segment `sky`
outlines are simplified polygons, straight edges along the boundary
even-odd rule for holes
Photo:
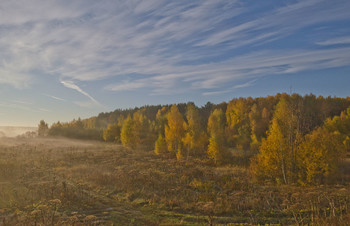
[[[243,0],[179,0],[175,1],[153,0],[30,0],[11,1],[0,1],[0,126],[36,126],[42,118],[49,123],[95,116],[99,113],[138,106],[180,103],[192,101],[201,106],[208,102],[219,103],[238,97],[254,97],[272,95],[283,92],[295,92],[303,95],[311,93],[316,95],[345,97],[350,95],[350,0],[267,0],[263,1]]]

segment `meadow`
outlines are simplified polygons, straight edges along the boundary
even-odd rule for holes
[[[343,174],[339,184],[312,186],[277,185],[267,182],[260,184],[251,180],[247,164],[242,153],[236,153],[234,157],[237,161],[229,165],[215,166],[208,161],[189,158],[183,161],[157,156],[152,152],[129,149],[117,144],[92,141],[83,141],[54,138],[33,138],[29,139],[1,138],[0,146],[0,225],[206,225],[213,224],[218,225],[253,224],[303,224],[312,223],[316,225],[333,224],[344,225],[350,221],[350,188],[347,174]],[[349,168],[343,169],[349,174]]]

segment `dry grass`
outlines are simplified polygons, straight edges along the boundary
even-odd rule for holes
[[[349,218],[350,190],[349,184],[312,187],[259,185],[250,181],[246,167],[230,165],[219,167],[212,166],[203,161],[194,159],[183,161],[156,156],[149,152],[130,150],[117,145],[95,142],[60,139],[0,139],[0,140],[0,224],[45,225],[49,224],[64,225],[110,225],[114,223],[135,225],[181,224],[185,225],[214,223],[283,224],[328,223],[345,224]]]

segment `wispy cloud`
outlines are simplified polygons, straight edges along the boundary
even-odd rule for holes
[[[234,89],[237,89],[249,87],[253,85],[254,85],[257,80],[258,79],[254,79],[254,80],[249,81],[245,83],[236,85],[232,88]]]
[[[31,107],[29,103],[28,102],[20,101],[2,101],[4,102],[0,102],[0,107],[8,108],[17,109],[27,112],[39,113],[42,112],[50,112],[50,110],[42,108],[39,108]]]
[[[6,65],[3,65],[3,68],[0,67],[0,84],[3,84],[10,85],[16,88],[21,89],[26,87],[30,84],[31,76],[27,74],[23,74],[18,72],[14,69],[13,70],[11,69],[6,68]]]
[[[95,102],[87,101],[74,101],[73,103],[83,108],[91,108],[96,107],[96,103]],[[103,105],[100,105],[98,102],[98,106],[101,106]]]
[[[238,24],[234,24],[231,28],[220,31],[210,35],[197,44],[200,46],[214,46],[219,44],[226,43],[225,46],[230,46],[234,48],[267,40],[274,40],[282,38],[291,34],[299,30],[307,27],[325,22],[331,22],[345,19],[349,19],[348,9],[350,8],[350,3],[347,1],[331,2],[324,0],[305,0],[283,6],[270,12],[266,12],[257,19],[249,20],[243,23]]]
[[[229,90],[225,90],[221,91],[217,91],[203,92],[202,94],[203,96],[207,96],[218,95],[228,93],[231,91]]]
[[[213,91],[203,92],[202,95],[205,96],[219,95],[231,92],[234,90],[248,87],[252,86],[256,83],[257,79],[253,79],[253,80],[240,84],[234,85],[234,86],[224,90],[217,91]]]
[[[46,94],[43,94],[43,95],[51,98],[56,100],[63,101],[67,101],[65,99],[58,97]]]
[[[331,45],[346,44],[350,44],[350,36],[346,36],[344,37],[339,37],[331,39],[324,41],[318,42],[315,44],[322,45],[326,45],[324,46]]]
[[[43,108],[39,108],[38,110],[45,112],[52,112],[50,110]]]
[[[11,102],[16,103],[23,105],[33,105],[33,103],[29,101],[18,100],[14,100]]]
[[[147,81],[146,81],[139,80],[135,82],[125,81],[120,84],[114,84],[108,85],[104,88],[107,90],[114,91],[128,91],[138,89],[151,85],[152,84],[147,84]]]
[[[97,101],[91,96],[86,92],[84,91],[78,86],[71,81],[61,81],[61,85],[62,84],[66,87],[77,91],[83,95],[89,98],[93,103],[98,104],[99,104],[98,101]]]
[[[105,89],[110,91],[121,92],[129,90],[148,89],[149,95],[160,95],[197,90],[208,94],[211,90],[232,88],[238,81],[274,74],[281,74],[349,65],[350,52],[348,47],[341,49],[331,45],[342,43],[349,43],[349,37],[338,38],[316,43],[321,47],[315,50],[305,46],[278,48],[278,46],[263,45],[270,42],[279,41],[304,29],[310,29],[314,26],[350,19],[350,1],[344,0],[335,1],[321,0],[287,1],[279,2],[269,10],[258,6],[252,7],[245,1],[208,0],[202,1],[164,1],[160,0],[144,1],[139,0],[129,1],[104,1],[80,0],[67,2],[55,1],[4,1],[0,3],[0,83],[20,88],[28,87],[34,82],[38,73],[59,81],[66,87],[75,90],[97,104],[93,92],[86,93],[79,85],[99,81],[95,89]],[[57,100],[64,100],[57,97],[49,96]]]
[[[312,70],[336,67],[347,65],[350,60],[349,48],[342,48],[318,50],[298,50],[290,51],[287,56],[284,51],[277,50],[275,51],[263,51],[255,52],[241,56],[235,57],[222,62],[194,67],[190,66],[182,68],[182,73],[173,74],[158,76],[150,76],[149,78],[130,81],[115,85],[109,85],[108,89],[116,91],[134,90],[142,87],[161,88],[159,94],[164,94],[171,93],[173,87],[180,87],[176,82],[182,81],[191,83],[189,89],[194,90],[201,90],[222,88],[226,89],[228,85],[236,82],[244,78],[254,78],[274,74],[285,74],[298,72],[308,70]],[[250,80],[250,82],[233,86],[234,89],[247,87],[254,85],[256,79]]]

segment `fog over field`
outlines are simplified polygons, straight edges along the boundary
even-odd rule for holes
[[[15,137],[19,135],[25,134],[27,132],[33,132],[37,130],[37,128],[35,127],[23,127],[5,126],[0,126],[0,137]]]

